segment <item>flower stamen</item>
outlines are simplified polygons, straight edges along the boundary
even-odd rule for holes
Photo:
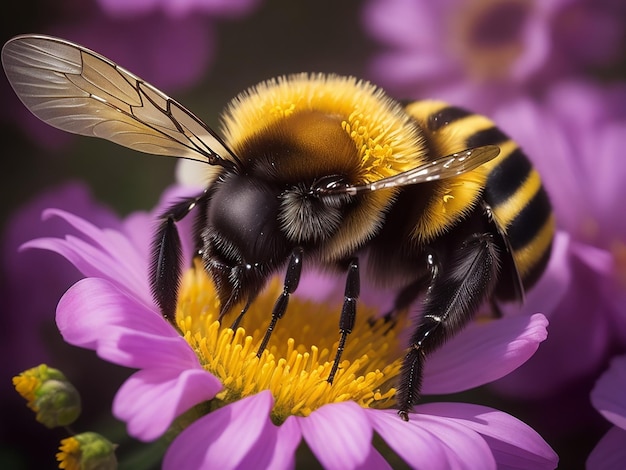
[[[226,404],[265,390],[271,390],[275,401],[272,418],[278,424],[291,415],[306,416],[325,404],[351,400],[363,407],[387,408],[393,405],[395,392],[392,379],[399,374],[402,352],[396,333],[406,325],[406,314],[397,319],[397,327],[391,328],[381,320],[371,324],[366,320],[375,316],[376,311],[361,305],[354,330],[349,337],[345,353],[332,385],[328,381],[338,343],[338,323],[341,304],[317,303],[292,297],[289,311],[278,324],[267,347],[258,358],[256,353],[270,318],[273,304],[283,288],[276,277],[250,307],[236,331],[221,325],[217,318],[219,310],[215,288],[200,263],[186,273],[183,279],[177,314],[177,322],[186,340],[197,354],[203,367],[220,379],[225,388],[215,397]],[[233,312],[241,307],[236,305]]]

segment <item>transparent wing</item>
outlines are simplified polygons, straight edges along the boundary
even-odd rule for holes
[[[25,35],[13,38],[5,44],[2,50],[2,63],[6,74],[15,92],[28,109],[44,122],[68,132],[102,138],[145,153],[185,158],[224,166],[224,158],[237,161],[222,140],[207,126],[184,107],[154,87],[102,56],[83,47],[61,39],[39,35]]]
[[[498,156],[500,150],[498,146],[492,145],[488,145],[469,149],[440,158],[394,176],[381,179],[375,182],[353,186],[345,186],[322,192],[331,193],[341,193],[355,194],[366,191],[374,191],[386,188],[398,187],[454,177],[473,170]]]

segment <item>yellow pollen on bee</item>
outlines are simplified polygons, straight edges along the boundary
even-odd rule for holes
[[[394,378],[399,374],[403,350],[395,334],[406,325],[406,318],[400,318],[396,329],[383,324],[382,320],[371,326],[366,320],[376,313],[365,306],[359,309],[356,326],[348,338],[340,366],[331,385],[327,380],[331,371],[339,337],[338,326],[341,301],[332,305],[302,300],[292,295],[287,313],[277,324],[266,350],[257,358],[257,351],[271,317],[271,310],[282,289],[282,284],[277,277],[257,298],[246,313],[239,328],[235,332],[227,326],[241,306],[235,308],[226,318],[224,327],[216,320],[219,310],[213,285],[200,265],[184,274],[177,314],[177,322],[186,340],[194,350],[204,368],[218,378],[224,387],[215,398],[226,404],[265,390],[271,390],[275,401],[271,419],[280,423],[291,415],[306,416],[325,404],[351,400],[365,408],[388,408],[394,404]]]
[[[363,159],[363,167],[371,180],[388,176],[398,170],[390,171],[395,163],[393,159],[394,155],[393,148],[390,144],[384,141],[383,136],[387,136],[387,134],[382,126],[372,127],[371,123],[372,117],[365,115],[360,111],[354,111],[348,118],[341,123],[342,129],[350,136]]]
[[[296,109],[296,105],[292,103],[287,106],[283,106],[277,105],[270,109],[270,113],[274,116],[276,116],[282,118],[290,116],[294,111]]]
[[[360,177],[369,182],[406,171],[426,160],[428,150],[422,133],[414,121],[405,113],[403,108],[371,83],[351,77],[317,74],[297,74],[278,78],[261,83],[240,94],[230,103],[222,117],[225,140],[235,151],[258,136],[266,135],[268,129],[280,128],[281,122],[284,118],[301,113],[316,113],[329,117],[341,123],[342,130],[350,137],[361,160]]]

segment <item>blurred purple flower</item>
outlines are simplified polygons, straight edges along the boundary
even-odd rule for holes
[[[623,26],[612,12],[612,2],[599,3],[588,0],[540,0],[503,2],[495,0],[444,0],[436,2],[405,0],[370,0],[364,11],[365,30],[389,48],[373,59],[371,74],[374,80],[398,94],[409,97],[434,97],[443,99],[484,112],[496,105],[505,97],[534,89],[544,82],[615,58],[620,49]]]
[[[612,469],[621,468],[626,460],[626,356],[618,356],[613,359],[608,370],[598,380],[591,394],[591,400],[594,407],[610,422],[614,425],[605,435],[597,445],[588,458],[586,465],[589,470]]]
[[[212,22],[210,18],[200,15],[191,15],[176,19],[155,12],[131,18],[114,19],[96,12],[77,23],[51,25],[47,32],[51,34],[77,43],[105,56],[168,94],[193,86],[204,76],[214,59],[216,41]]]
[[[69,40],[89,48],[107,57],[169,94],[178,89],[183,89],[192,85],[203,76],[213,59],[214,51],[214,36],[212,26],[203,16],[192,16],[177,20],[170,19],[164,16],[155,14],[132,19],[115,20],[95,14],[88,15],[79,22],[66,25],[59,24],[50,26],[47,33]],[[59,150],[73,140],[71,135],[53,128],[34,117],[19,101],[11,89],[7,86],[7,110],[11,119],[17,119],[19,123],[32,137],[32,141],[48,150]]]
[[[130,17],[145,14],[157,10],[161,10],[173,18],[178,18],[192,13],[197,14],[205,14],[217,17],[237,17],[249,13],[259,4],[261,0],[135,0],[131,2],[124,0],[96,0],[103,10],[113,17]]]
[[[295,450],[303,438],[323,465],[328,468],[349,468],[361,465],[383,467],[388,465],[371,443],[375,431],[406,461],[417,467],[431,468],[457,466],[488,468],[511,465],[520,468],[555,468],[557,456],[532,429],[509,415],[486,407],[460,403],[436,403],[417,406],[409,424],[401,421],[392,410],[363,408],[353,401],[341,401],[320,406],[309,415],[288,415],[279,427],[269,418],[276,398],[266,390],[231,402],[190,425],[174,440],[165,457],[164,468],[200,468],[208,462],[226,467],[252,464],[277,468],[293,468]],[[80,237],[42,238],[28,242],[26,247],[55,251],[70,260],[87,278],[76,283],[62,298],[57,309],[57,323],[65,340],[72,344],[94,350],[105,360],[138,370],[120,388],[114,402],[114,415],[127,423],[130,434],[142,440],[154,440],[163,434],[177,416],[198,403],[213,399],[223,386],[218,379],[203,368],[196,351],[159,313],[151,298],[146,276],[152,221],[148,214],[135,214],[125,221],[120,230],[103,230],[81,218],[59,210],[48,210],[45,218],[58,218],[80,233]],[[450,393],[475,387],[505,375],[527,360],[545,338],[546,319],[540,314],[527,317],[512,317],[490,322],[473,324],[431,356],[426,370],[423,391],[427,393]],[[185,258],[190,259],[190,248],[185,246]],[[182,226],[182,240],[190,228]]]

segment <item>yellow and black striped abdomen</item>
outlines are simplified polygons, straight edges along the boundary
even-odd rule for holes
[[[492,209],[496,224],[506,235],[509,241],[516,267],[526,288],[530,287],[542,273],[549,258],[555,227],[554,217],[549,199],[538,173],[519,147],[500,131],[494,128],[490,135],[477,133],[469,143],[479,144],[484,139],[495,139],[490,142],[498,145],[497,139],[502,139],[501,146],[504,158],[489,172],[484,190],[484,199]]]
[[[550,202],[539,175],[521,149],[488,118],[440,101],[418,101],[408,105],[407,110],[418,122],[424,132],[434,159],[435,158],[466,149],[488,145],[499,145],[501,152],[497,158],[473,171],[442,183],[453,188],[480,185],[479,194],[470,193],[463,201],[471,210],[481,198],[492,208],[496,225],[508,240],[515,264],[525,288],[529,288],[542,273],[549,258],[555,225]],[[432,203],[430,209],[433,213],[427,215],[427,219],[441,224],[445,221],[438,215],[436,204]]]

